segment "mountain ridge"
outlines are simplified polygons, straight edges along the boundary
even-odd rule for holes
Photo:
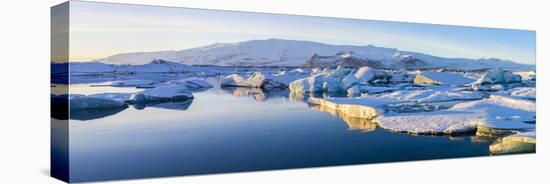
[[[99,59],[94,61],[110,64],[122,64],[139,65],[148,63],[151,61],[160,59],[190,65],[246,66],[301,66],[316,67],[311,60],[319,57],[341,59],[342,61],[335,61],[334,64],[340,64],[346,60],[355,61],[369,61],[379,67],[394,68],[439,67],[468,69],[475,68],[492,68],[496,67],[511,68],[534,68],[534,65],[521,64],[508,60],[493,58],[469,59],[471,58],[450,58],[440,57],[418,52],[404,51],[393,48],[378,47],[371,45],[360,46],[350,45],[334,45],[311,41],[276,39],[275,38],[263,40],[254,40],[232,43],[216,43],[200,47],[179,50],[144,52],[137,52],[116,54],[105,58]],[[347,54],[345,58],[341,58],[342,54]]]

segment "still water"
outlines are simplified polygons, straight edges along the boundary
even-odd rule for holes
[[[216,87],[208,90],[194,93],[195,98],[191,101],[138,107],[131,106],[124,109],[116,109],[111,112],[88,112],[81,114],[76,113],[69,123],[71,181],[107,180],[214,173],[246,171],[373,163],[489,155],[488,147],[490,143],[469,137],[421,136],[386,131],[367,121],[337,116],[318,107],[309,105],[302,100],[289,98],[286,90],[265,94],[261,90],[244,88],[224,89]],[[77,85],[70,90],[79,90]]]

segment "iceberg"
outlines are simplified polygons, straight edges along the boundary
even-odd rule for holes
[[[189,80],[185,81],[185,85],[190,89],[194,89],[207,88],[211,88],[214,86],[212,85],[206,81],[202,80],[198,80],[194,79],[196,80]]]
[[[359,85],[355,85],[352,87],[348,88],[347,92],[348,96],[352,97],[357,96],[359,96],[361,94],[361,90]]]
[[[123,80],[119,81],[107,82],[106,86],[107,85],[117,87],[128,87],[145,86],[149,86],[154,84],[157,83],[157,82],[153,80],[139,79],[133,79],[131,80]]]
[[[527,132],[523,132],[516,134],[504,137],[494,143],[490,145],[489,149],[491,154],[503,154],[526,153],[531,153],[536,151],[536,131],[529,131]]]
[[[326,77],[322,87],[323,91],[331,93],[342,92],[346,91],[348,89],[344,88],[342,81],[341,80],[341,79],[334,77]]]
[[[493,68],[481,76],[474,84],[486,85],[487,84],[499,84],[514,83],[521,82],[523,78],[519,75],[510,72],[506,72],[501,68]]]
[[[289,89],[294,92],[327,92],[332,93],[341,92],[345,92],[352,87],[360,85],[360,81],[353,75],[353,69],[348,69],[341,67],[336,68],[338,69],[331,71],[333,72],[325,71],[321,72],[309,77],[300,79],[294,81],[289,84]]]
[[[326,112],[336,117],[340,117],[347,124],[349,128],[349,130],[356,130],[364,132],[369,132],[374,131],[377,127],[376,123],[374,123],[370,120],[362,118],[352,117],[346,115],[342,113],[335,109],[325,106],[317,105],[313,105],[315,106],[311,106],[311,109],[317,110],[322,112]]]
[[[167,84],[174,85],[172,84],[182,85],[186,86],[189,90],[195,91],[200,90],[211,88],[214,86],[204,80],[194,79],[184,79],[182,80],[178,80],[168,81]]]
[[[130,99],[132,103],[143,103],[155,101],[159,102],[178,101],[183,101],[194,98],[193,94],[190,91],[187,86],[183,85],[168,85],[164,86],[160,86],[155,88],[145,90],[136,94],[133,94]]]
[[[237,74],[231,74],[222,79],[221,84],[222,87],[254,87],[259,88],[262,86],[264,78],[262,74],[256,75],[255,74],[245,79]]]
[[[289,89],[294,92],[319,92],[323,91],[323,84],[325,80],[325,77],[329,74],[323,73],[319,73],[307,78],[299,79],[294,81],[289,84]]]
[[[536,81],[536,72],[534,71],[517,71],[519,72],[514,72],[512,73],[520,76],[521,76],[522,80],[525,80]]]
[[[510,95],[513,96],[519,97],[527,99],[535,100],[536,98],[536,88],[534,87],[520,87],[518,88],[514,88],[510,90]]]
[[[71,110],[76,109],[89,109],[112,108],[116,108],[125,107],[129,106],[124,102],[131,97],[127,94],[121,93],[109,93],[105,94],[88,95],[76,94],[70,94],[67,96],[69,101],[69,107]]]
[[[387,104],[397,102],[393,99],[384,98],[368,97],[346,98],[328,98],[324,99],[322,98],[310,97],[308,100],[309,103],[322,106],[326,108],[334,109],[340,113],[349,117],[362,118],[370,120],[383,113],[383,106]]]
[[[344,89],[348,89],[354,86],[358,86],[360,83],[358,79],[353,75],[348,75],[342,79],[342,86]]]
[[[251,75],[245,78],[237,74],[232,74],[222,79],[221,84],[222,87],[250,87],[266,89],[279,88],[283,88],[287,87],[290,82],[296,78],[291,78],[286,75],[276,75],[264,74],[260,72],[256,72]]]
[[[354,74],[357,79],[363,84],[369,83],[378,80],[383,81],[387,81],[387,78],[389,78],[386,72],[378,70],[373,68],[367,67],[361,67]]]
[[[474,82],[474,79],[468,78],[463,76],[463,75],[451,73],[443,72],[429,72],[426,71],[418,73],[414,79],[414,83],[417,84],[443,85],[458,86],[463,86],[470,83]]]
[[[414,81],[415,77],[415,75],[411,75],[404,69],[397,70],[399,71],[389,73],[390,81],[390,82],[395,83],[411,83]]]

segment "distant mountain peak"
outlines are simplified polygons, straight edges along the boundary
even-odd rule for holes
[[[217,43],[195,48],[173,51],[142,52],[118,54],[99,60],[100,62],[112,64],[131,64],[136,65],[149,63],[154,60],[163,60],[192,65],[246,66],[305,66],[315,53],[318,59],[322,56],[328,58],[334,57],[333,63],[339,63],[343,58],[350,57],[349,61],[354,61],[354,63],[363,63],[368,61],[381,67],[441,67],[464,68],[491,68],[493,67],[516,68],[534,67],[531,65],[526,65],[512,62],[512,61],[493,58],[470,59],[466,58],[446,58],[434,56],[423,53],[404,51],[392,48],[377,47],[373,45],[362,46],[344,45],[332,45],[318,42],[298,40],[291,40],[273,38],[261,40],[254,40],[232,43]],[[309,64],[316,63],[311,61]]]

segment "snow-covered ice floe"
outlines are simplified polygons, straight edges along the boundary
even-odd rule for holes
[[[106,86],[121,87],[132,87],[145,86],[149,86],[154,84],[157,83],[157,82],[153,80],[141,79],[133,79],[131,80],[125,80],[117,81],[107,82],[104,84],[98,85],[96,86],[100,86],[104,85]]]
[[[339,66],[336,70],[317,73],[309,77],[296,80],[290,83],[289,86],[290,90],[294,92],[310,92],[314,93],[323,92],[335,93],[342,92],[346,92],[352,95],[357,95],[361,92],[360,86],[361,80],[366,80],[370,77],[358,76],[362,78],[360,79],[354,74],[354,70],[340,67]],[[364,68],[360,68],[359,72],[364,71],[363,75],[367,75],[367,71],[361,70]],[[371,73],[373,76],[375,75]]]
[[[174,80],[166,82],[167,84],[176,85],[185,85],[189,90],[194,91],[198,91],[208,89],[213,87],[213,85],[204,80],[194,79],[184,79],[180,80]]]
[[[455,134],[474,133],[478,128],[484,131],[477,134],[480,134],[502,131],[521,131],[534,129],[535,113],[535,104],[533,101],[516,98],[500,96],[493,96],[483,99],[483,93],[464,91],[449,91],[446,93],[439,93],[432,91],[426,90],[424,91],[400,91],[388,94],[366,96],[354,98],[328,98],[324,99],[320,98],[310,97],[308,101],[313,104],[323,106],[323,108],[333,109],[346,116],[365,119],[372,120],[381,127],[390,130],[398,132],[405,132],[415,134],[446,134],[450,135]],[[463,102],[446,109],[429,112],[415,113],[393,113],[385,114],[384,108],[391,104],[402,103],[405,101],[420,101],[427,102],[445,100],[453,100],[456,99],[478,99],[478,100]]]
[[[368,67],[361,67],[355,72],[354,76],[358,79],[360,83],[364,84],[375,81],[376,80],[387,80],[387,78],[389,78],[387,73],[383,71],[376,69]],[[404,75],[402,72],[404,71],[400,71],[400,73],[395,75],[395,76],[394,80],[398,81],[399,80],[407,80],[400,77],[403,77],[399,75]]]
[[[242,76],[238,74],[232,74],[225,77],[221,82],[221,87],[249,87],[266,89],[279,88],[286,88],[292,81],[297,79],[305,75],[301,73],[286,73],[277,74],[273,75],[266,72],[255,72],[249,76]]]
[[[88,95],[78,94],[73,94],[65,95],[69,102],[71,109],[92,109],[109,108],[126,107],[130,104],[137,105],[149,103],[170,102],[180,102],[195,98],[194,97],[191,91],[200,88],[204,88],[213,87],[205,81],[199,80],[184,80],[186,81],[173,82],[148,89],[135,93],[104,93]]]
[[[527,122],[531,122],[535,121],[535,103],[531,101],[512,98],[499,96],[492,96],[486,99],[460,103],[446,110],[422,113],[408,113],[385,115],[380,116],[374,119],[381,127],[391,130],[401,132],[406,132],[416,134],[457,134],[473,132],[479,127],[483,127],[490,130],[525,130],[534,129],[535,125]]]
[[[456,89],[428,89],[424,90],[405,90],[388,93],[381,94],[376,96],[383,98],[389,98],[394,99],[399,101],[428,102],[448,101],[455,100],[470,100],[481,99],[487,96],[486,94],[480,92],[474,91],[463,91]]]
[[[127,107],[126,100],[130,99],[131,95],[124,93],[106,93],[102,94],[87,95],[77,94],[71,94],[67,95],[69,102],[69,106],[71,110],[76,109],[91,109],[108,108]]]
[[[523,132],[516,134],[507,136],[502,138],[498,140],[489,147],[491,154],[502,154],[525,153],[531,153],[536,151],[536,131],[526,131],[528,132]]]
[[[493,68],[481,76],[474,84],[478,84],[482,85],[489,84],[498,84],[515,83],[520,82],[522,81],[522,77],[520,75],[512,73],[513,72],[506,72],[501,68]]]
[[[323,90],[323,85],[325,78],[325,74],[316,74],[312,76],[307,78],[301,79],[299,79],[290,83],[289,86],[290,90],[294,92],[319,92]]]
[[[141,103],[159,101],[182,101],[194,98],[193,94],[190,91],[187,86],[183,85],[167,85],[145,90],[136,94],[133,94],[130,100],[134,103]]]
[[[384,105],[397,102],[396,100],[388,98],[365,97],[349,98],[322,98],[310,97],[307,102],[317,105],[336,110],[340,113],[346,116],[351,117],[358,118],[362,118],[370,120],[382,114]]]
[[[534,87],[521,87],[517,88],[513,88],[509,90],[511,96],[515,96],[527,99],[535,100],[536,98],[536,88]]]
[[[462,86],[474,82],[475,80],[464,76],[460,74],[451,73],[445,72],[432,72],[424,71],[417,74],[414,80],[415,85],[416,84],[420,84],[441,85]]]
[[[377,127],[376,123],[374,123],[370,120],[369,119],[353,117],[349,116],[342,112],[336,109],[325,106],[319,105],[314,105],[310,108],[316,110],[323,112],[326,112],[334,116],[342,118],[342,119],[348,126],[350,130],[355,130],[359,131],[366,132],[374,131]]]

